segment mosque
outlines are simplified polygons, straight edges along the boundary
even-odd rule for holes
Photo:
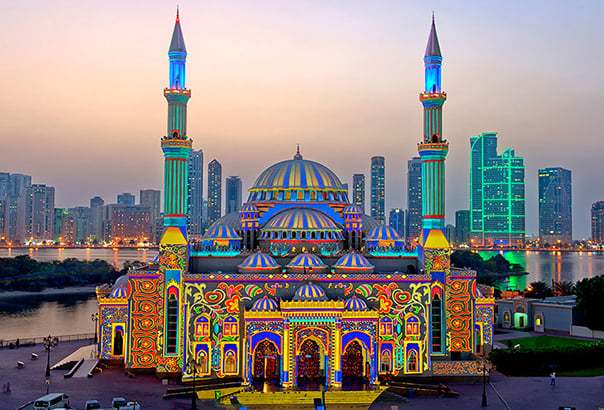
[[[335,173],[323,164],[304,158],[299,148],[292,159],[278,162],[261,173],[249,191],[249,198],[238,214],[228,214],[214,223],[200,241],[192,242],[187,237],[187,163],[192,144],[186,133],[187,104],[192,92],[185,87],[186,50],[178,13],[169,50],[170,82],[164,93],[168,106],[167,136],[160,139],[164,157],[164,229],[157,258],[146,266],[131,270],[112,285],[98,286],[99,318],[98,356],[104,361],[122,365],[131,372],[152,372],[162,377],[207,378],[237,377],[248,383],[258,380],[271,380],[288,389],[305,380],[317,380],[336,388],[352,379],[376,383],[384,376],[417,377],[467,376],[481,374],[481,362],[475,358],[489,351],[493,338],[493,293],[476,285],[475,272],[450,267],[450,246],[444,230],[445,159],[450,145],[442,137],[442,108],[447,96],[441,89],[441,53],[433,19],[425,56],[425,90],[418,96],[424,108],[424,136],[417,146],[422,163],[423,228],[417,248],[408,247],[394,229],[379,224],[349,201],[347,190]]]

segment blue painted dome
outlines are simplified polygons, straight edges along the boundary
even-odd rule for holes
[[[289,269],[295,269],[300,270],[307,269],[305,270],[316,269],[324,269],[328,267],[322,262],[320,258],[312,254],[302,253],[293,258],[286,266]]]
[[[238,266],[240,271],[250,270],[257,271],[267,271],[276,270],[281,268],[270,255],[259,252],[249,256]]]
[[[365,239],[366,241],[370,240],[381,241],[400,241],[402,240],[398,233],[391,227],[386,225],[381,225],[371,230]]]
[[[373,272],[374,266],[370,264],[368,260],[362,255],[352,252],[341,257],[333,267],[338,270],[349,271],[361,271],[365,273]]]
[[[239,212],[242,213],[247,213],[245,212],[254,213],[258,213],[259,211],[257,207],[254,204],[248,203],[244,205],[243,206]]]
[[[296,301],[326,301],[328,300],[324,290],[319,286],[311,282],[309,282],[298,289],[295,293],[293,300]]]
[[[128,286],[128,275],[122,275],[116,280],[114,285],[109,295],[109,298],[123,299],[129,297]]]
[[[203,239],[226,240],[239,240],[241,239],[233,227],[226,225],[214,225],[210,227],[203,237]]]
[[[356,205],[354,204],[350,204],[343,209],[343,214],[362,214],[362,212],[360,208]]]
[[[322,212],[311,208],[293,208],[280,212],[271,218],[261,230],[338,230],[340,229],[332,219]]]
[[[279,307],[278,302],[273,299],[265,296],[255,301],[250,311],[261,312],[259,311],[267,312],[271,312],[278,311]]]
[[[345,301],[345,310],[350,311],[367,311],[368,307],[365,301],[355,296],[353,296]]]

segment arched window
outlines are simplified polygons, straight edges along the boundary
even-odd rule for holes
[[[116,356],[122,356],[123,354],[123,336],[122,331],[123,330],[119,329],[115,331],[115,333],[113,343],[113,355]]]
[[[199,367],[198,368],[198,372],[202,374],[207,374],[208,372],[208,359],[206,355],[205,351],[200,351],[198,354],[198,363]]]
[[[166,353],[171,354],[177,354],[177,339],[178,317],[178,301],[177,301],[175,288],[169,288],[169,295],[167,305],[166,330]]]
[[[509,311],[505,311],[503,317],[505,322],[506,321],[510,321],[510,313]]]
[[[299,190],[297,195],[297,199],[301,201],[302,200],[304,199],[304,191],[300,190]]]
[[[439,294],[435,294],[433,297],[431,309],[432,329],[432,353],[442,353],[442,301]]]
[[[237,372],[236,360],[234,352],[230,350],[226,352],[225,362],[224,365],[225,373],[228,374],[233,374]]]
[[[380,362],[381,366],[381,372],[384,373],[390,373],[392,368],[391,366],[392,358],[391,354],[389,350],[384,349],[381,353],[381,358]]]
[[[229,316],[224,320],[223,327],[223,332],[224,336],[237,336],[238,334],[238,320],[233,316]]]
[[[383,336],[392,336],[393,334],[393,325],[392,321],[393,320],[388,317],[383,317],[380,321],[380,334]]]
[[[210,335],[210,323],[209,319],[207,315],[200,315],[195,321],[195,330],[196,336],[201,337],[206,337]]]
[[[277,200],[278,198],[278,191],[274,191],[273,194],[273,199]]]
[[[405,330],[406,336],[418,336],[419,334],[419,319],[415,316],[411,314],[410,314],[406,316],[405,321],[406,321],[405,326]]]
[[[291,199],[291,195],[290,191],[285,191],[285,200],[289,200]]]
[[[313,191],[311,193],[311,200],[314,200],[312,201],[316,200],[316,193],[317,192]]]

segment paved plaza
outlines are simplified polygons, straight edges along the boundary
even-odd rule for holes
[[[604,406],[604,376],[588,378],[574,378],[558,377],[556,386],[550,386],[549,377],[507,377],[496,372],[487,386],[488,408],[493,409],[557,409],[561,406],[572,406],[578,409],[592,409],[597,410],[599,406]],[[152,375],[139,375],[134,378],[125,377],[123,369],[111,368],[91,378],[80,378],[64,379],[63,374],[67,371],[57,370],[51,371],[50,382],[50,392],[65,392],[70,396],[72,406],[78,409],[82,409],[86,400],[98,399],[103,407],[108,407],[113,396],[121,396],[139,401],[143,410],[153,409],[164,410],[190,409],[190,399],[164,400],[161,397],[169,386],[165,386]],[[0,410],[14,409],[46,393],[45,379],[46,353],[41,345],[16,349],[0,348],[0,385],[10,382],[12,393],[0,395]],[[414,398],[405,403],[390,402],[372,404],[370,410],[429,409],[481,409],[482,383],[471,384],[451,383],[451,387],[460,393],[460,398]],[[82,346],[89,344],[88,340],[79,342],[61,342],[51,354],[51,365],[70,354]],[[198,401],[198,409],[233,408],[216,405],[212,402],[204,402]],[[329,410],[357,409],[367,409],[367,406],[339,406],[327,404]],[[17,369],[16,364],[19,359],[25,363],[24,369]],[[37,360],[30,360],[32,351],[40,356]],[[302,408],[313,409],[312,403]],[[254,406],[249,409],[271,408]],[[278,406],[283,409],[294,407]]]

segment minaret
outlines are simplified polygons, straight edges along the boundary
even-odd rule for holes
[[[164,182],[164,233],[161,240],[161,244],[187,244],[186,223],[187,201],[188,163],[192,142],[188,137],[186,131],[187,103],[190,97],[190,90],[185,89],[185,64],[187,55],[180,23],[178,10],[176,20],[168,54],[170,62],[169,87],[164,90],[164,95],[168,103],[168,113],[167,136],[162,139],[161,144],[165,159]]]
[[[165,318],[158,324],[156,367],[157,374],[176,374],[182,370],[182,357],[184,357],[184,338],[180,329],[185,317],[182,277],[188,268],[187,211],[188,187],[188,164],[192,143],[186,132],[186,108],[191,92],[185,88],[185,71],[186,51],[178,11],[168,55],[170,60],[170,79],[169,88],[164,89],[164,95],[168,103],[168,118],[167,135],[161,141],[161,147],[164,154],[164,230],[160,241],[158,262],[159,290],[162,297],[157,309],[159,318]]]
[[[424,58],[425,72],[425,91],[420,94],[419,98],[424,108],[424,133],[423,140],[418,146],[418,151],[422,161],[422,232],[420,237],[421,255],[425,270],[429,270],[430,264],[425,249],[449,249],[450,247],[444,231],[444,220],[445,214],[444,201],[445,179],[445,159],[448,152],[448,142],[443,139],[442,128],[442,107],[446,99],[446,94],[441,89],[441,69],[442,59],[433,15],[431,29]]]

